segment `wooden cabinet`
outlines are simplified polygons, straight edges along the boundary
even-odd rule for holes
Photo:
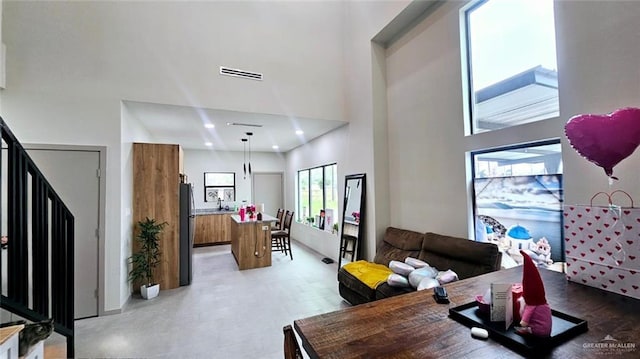
[[[203,215],[196,215],[195,221],[194,246],[200,246],[217,244],[230,243],[230,214],[205,214]]]
[[[161,255],[160,263],[155,273],[155,280],[160,283],[161,289],[170,289],[179,287],[179,265],[180,261],[179,234],[180,229],[179,206],[179,176],[182,164],[182,151],[179,145],[174,145],[139,143],[133,143],[133,237],[138,233],[137,223],[147,217],[154,219],[160,223],[164,222],[168,223],[161,235],[160,247]],[[138,251],[138,245],[134,238],[132,246],[132,251]]]

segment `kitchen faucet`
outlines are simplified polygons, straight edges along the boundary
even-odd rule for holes
[[[222,199],[220,198],[218,198],[218,204],[219,208],[217,209],[222,210]]]

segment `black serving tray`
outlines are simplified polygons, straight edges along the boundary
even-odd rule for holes
[[[491,322],[488,313],[481,313],[475,301],[449,309],[449,316],[453,319],[467,326],[474,327],[480,327],[486,329],[489,333],[490,338],[493,339],[525,356],[551,351],[551,349],[588,330],[587,321],[569,315],[552,309],[552,331],[550,337],[542,338],[531,336],[524,336],[515,332],[513,324],[505,331],[505,322]]]

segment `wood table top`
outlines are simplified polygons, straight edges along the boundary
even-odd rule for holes
[[[19,325],[15,325],[7,327],[4,327],[0,328],[0,345],[4,344],[6,341],[14,335],[19,333],[24,327],[25,326],[21,324]]]
[[[473,301],[476,295],[484,293],[492,283],[520,283],[522,276],[522,267],[516,267],[452,283],[446,285],[451,304],[436,304],[431,290],[419,291],[294,321],[294,326],[302,341],[302,345],[311,358],[505,358],[520,357],[517,353],[490,338],[486,340],[472,339],[469,328],[449,317],[449,309]],[[640,300],[623,296],[567,281],[564,273],[541,269],[548,302],[553,309],[587,321],[589,330],[552,349],[545,357],[560,358],[584,358],[614,355],[618,358],[640,358]],[[615,339],[618,344],[616,348],[607,347],[605,337]]]

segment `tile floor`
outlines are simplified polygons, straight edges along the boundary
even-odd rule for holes
[[[230,251],[229,245],[198,248],[194,250],[193,281],[190,286],[161,291],[160,296],[149,301],[136,297],[131,298],[120,314],[80,320],[76,321],[76,357],[84,358],[283,358],[283,326],[301,318],[336,310],[350,306],[338,295],[337,264],[325,264],[321,260],[324,256],[294,241],[293,246],[294,261],[280,253],[273,253],[272,267],[239,271]]]

